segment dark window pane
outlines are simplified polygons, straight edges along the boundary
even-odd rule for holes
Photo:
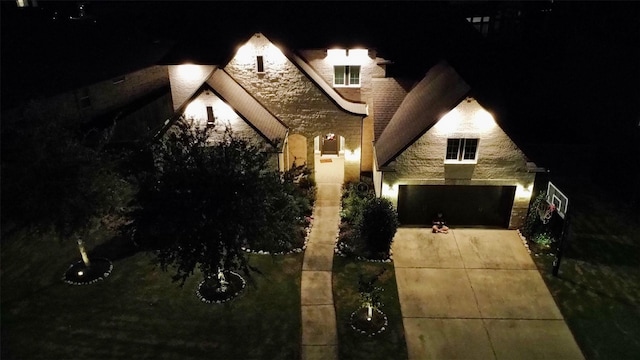
[[[264,72],[264,67],[263,56],[257,56],[257,72],[262,73],[260,72]]]
[[[465,139],[464,144],[464,149],[463,160],[475,160],[476,158],[477,147],[478,143],[478,139]]]
[[[447,140],[447,144],[446,159],[449,160],[458,160],[458,156],[460,144],[460,139],[449,139]]]
[[[335,66],[334,69],[334,84],[337,85],[345,85],[345,70],[346,72],[345,66]]]
[[[349,69],[349,85],[359,85],[360,83],[360,66],[350,66]]]

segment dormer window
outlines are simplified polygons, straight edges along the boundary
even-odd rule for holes
[[[479,139],[475,138],[451,138],[447,140],[447,148],[446,153],[445,162],[449,163],[454,162],[460,162],[475,163],[477,160],[478,150],[477,152]]]
[[[264,73],[264,59],[262,55],[258,55],[257,57],[256,55],[256,71],[259,73]]]
[[[334,86],[339,87],[360,87],[360,66],[352,65],[335,65],[334,68]]]

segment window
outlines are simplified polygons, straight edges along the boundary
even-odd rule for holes
[[[447,143],[447,147],[445,160],[452,161],[457,161],[464,162],[462,161],[472,162],[477,160],[478,139],[456,138],[458,139],[448,139]]]
[[[264,61],[263,56],[260,55],[256,57],[257,68],[257,72],[259,73],[263,73],[264,71]]]
[[[486,37],[488,35],[491,18],[488,16],[475,16],[473,17],[468,17],[467,20],[469,22],[484,36]]]
[[[212,106],[206,106],[207,118],[207,125],[206,125],[208,128],[215,127],[215,118]]]
[[[360,86],[360,66],[346,65],[338,65],[334,67],[334,86],[349,86],[356,87]]]

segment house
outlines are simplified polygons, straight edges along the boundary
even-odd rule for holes
[[[273,43],[261,33],[256,33],[240,47],[226,64],[169,64],[169,74],[174,111],[200,127],[229,125],[236,134],[252,139],[272,154],[273,165],[282,171],[296,164],[305,164],[317,173],[321,161],[333,161],[343,169],[345,182],[362,180],[363,175],[372,174],[376,195],[389,198],[398,209],[400,221],[405,225],[421,225],[430,223],[432,213],[443,211],[452,225],[492,226],[515,229],[523,223],[534,183],[536,167],[501,128],[490,113],[475,99],[471,88],[452,66],[442,61],[431,67],[421,80],[386,78],[388,59],[380,58],[372,49],[317,49],[292,51]]]

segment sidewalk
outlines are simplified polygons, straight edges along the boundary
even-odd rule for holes
[[[338,233],[340,200],[342,183],[341,176],[329,176],[324,178],[316,177],[317,185],[317,193],[315,207],[313,215],[314,219],[306,250],[304,256],[301,283],[302,352],[302,360],[308,360],[322,359],[327,360],[337,359],[337,335],[336,318],[332,288],[332,271],[335,240]],[[327,170],[331,170],[334,165],[327,163]]]

